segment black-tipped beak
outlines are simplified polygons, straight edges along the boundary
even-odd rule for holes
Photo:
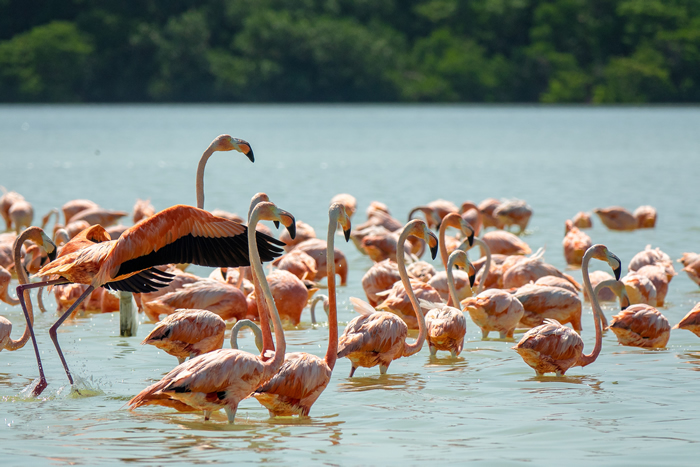
[[[469,275],[470,288],[471,287],[473,287],[475,282],[476,274],[471,274],[473,275]]]
[[[57,255],[57,250],[55,247],[52,252],[47,254],[50,263],[56,259]]]
[[[347,243],[350,239],[351,231],[350,229],[347,229],[342,232],[344,232],[344,236]]]
[[[296,235],[296,224],[294,218],[291,225],[287,227],[287,229],[290,235],[291,239],[295,239]]]
[[[468,239],[470,248],[473,247],[474,241],[474,231],[472,230],[470,235],[466,238]]]
[[[435,230],[439,231],[441,226],[442,220],[438,220],[440,221],[437,221],[436,225]]]
[[[621,263],[618,267],[613,270],[614,274],[616,280],[619,280],[621,275]]]
[[[273,220],[273,223],[278,230],[280,226],[280,222],[275,220],[274,222]]]
[[[245,154],[248,159],[253,163],[255,162],[254,154],[252,149],[251,147],[249,152]]]

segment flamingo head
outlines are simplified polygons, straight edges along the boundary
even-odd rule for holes
[[[592,257],[608,263],[612,269],[616,280],[620,280],[621,270],[621,260],[613,253],[608,250],[607,247],[601,244],[597,244],[592,246],[589,250],[592,250]]]
[[[430,247],[432,260],[436,258],[438,251],[438,240],[436,235],[432,233],[425,222],[419,219],[415,219],[408,222],[404,228],[404,230],[408,230],[408,234],[424,240]]]
[[[212,144],[214,151],[228,151],[235,150],[245,155],[252,162],[254,162],[254,154],[250,145],[247,141],[237,138],[232,137],[229,135],[221,135],[216,138]]]
[[[333,203],[329,209],[331,217],[337,217],[337,224],[342,228],[346,242],[349,241],[351,232],[351,224],[350,219],[347,212],[347,208],[343,204],[339,203]]]
[[[455,249],[450,255],[448,261],[447,268],[450,269],[455,266],[457,266],[467,271],[469,277],[470,287],[474,286],[476,274],[476,270],[472,263],[469,260],[467,255],[465,251],[461,249]]]

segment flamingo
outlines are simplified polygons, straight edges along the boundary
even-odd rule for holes
[[[424,213],[426,218],[426,222],[429,228],[437,228],[445,216],[450,213],[459,213],[459,210],[455,204],[449,201],[441,199],[429,202],[425,205],[413,208],[409,213],[408,220],[411,220],[416,212],[420,211]]]
[[[545,319],[553,319],[562,324],[570,323],[573,329],[580,332],[582,328],[581,321],[582,304],[577,292],[572,292],[560,287],[531,284],[526,284],[515,291],[514,296],[523,305],[524,313],[519,323],[523,327],[531,328],[541,325]]]
[[[426,337],[431,355],[435,356],[438,351],[449,351],[454,358],[462,352],[466,330],[466,320],[461,309],[446,305],[440,304],[436,306],[430,303],[431,307],[425,316],[427,331]],[[449,256],[446,267],[447,279],[452,303],[455,303],[457,307],[461,306],[451,269],[457,265],[469,270],[469,286],[468,295],[470,295],[476,271],[469,261],[465,252],[461,250],[456,250]]]
[[[574,226],[580,229],[592,228],[592,222],[590,214],[582,211],[580,211],[572,218],[572,222]]]
[[[526,229],[533,212],[532,208],[524,201],[520,200],[509,200],[498,205],[493,211],[492,215],[498,219],[503,224],[503,228],[510,228],[510,226],[515,225],[519,227],[518,235],[522,234]]]
[[[271,416],[288,416],[293,415],[308,416],[311,407],[328,385],[336,362],[338,349],[338,327],[336,298],[334,251],[334,236],[339,223],[343,230],[347,241],[349,241],[351,225],[343,205],[336,203],[329,208],[329,225],[327,239],[327,255],[330,259],[327,264],[329,312],[328,317],[329,340],[326,354],[324,358],[301,352],[287,354],[281,368],[274,377],[255,391],[253,395],[263,406],[267,408]]]
[[[154,346],[177,358],[179,365],[183,363],[187,357],[193,357],[222,348],[226,326],[224,320],[216,314],[206,310],[198,309],[180,309],[159,322],[142,342],[141,345],[148,344]]]
[[[24,200],[24,197],[18,193],[13,191],[7,191],[5,187],[0,187],[4,194],[0,198],[0,213],[5,221],[6,225],[6,230],[12,230],[12,220],[9,214],[9,211],[11,207],[15,202]]]
[[[509,339],[513,337],[514,331],[524,312],[522,304],[511,294],[499,289],[488,289],[475,296],[464,299],[461,304],[469,314],[472,320],[482,330],[482,338],[486,339],[491,331],[498,331],[500,339]]]
[[[425,340],[427,331],[423,313],[411,287],[410,279],[406,270],[403,250],[397,249],[397,262],[403,284],[408,293],[419,323],[419,334],[417,339],[412,345],[406,342],[408,330],[406,323],[393,313],[377,311],[365,302],[354,297],[349,298],[361,315],[349,322],[339,340],[338,351],[338,358],[348,357],[352,365],[350,373],[351,378],[358,366],[369,368],[379,365],[380,374],[385,374],[393,360],[415,354],[420,351]],[[405,240],[409,235],[414,235],[426,241],[430,245],[432,257],[436,257],[438,242],[437,237],[429,230],[425,222],[416,219],[408,222],[401,233],[401,239]]]
[[[671,328],[667,318],[662,315],[657,309],[652,306],[644,304],[635,304],[630,306],[611,318],[608,328],[614,332],[618,340],[621,345],[632,346],[647,348],[664,348],[668,342]]]
[[[133,215],[132,217],[133,223],[137,223],[141,220],[153,216],[156,212],[154,206],[150,202],[150,200],[145,200],[137,199],[133,209]]]
[[[631,303],[636,304],[656,304],[657,300],[657,292],[653,282],[645,276],[637,273],[629,273],[620,280],[625,284]]]
[[[397,263],[391,259],[387,259],[376,263],[368,270],[362,278],[361,283],[367,297],[368,302],[371,306],[375,307],[384,300],[383,296],[377,294],[390,289],[394,283],[401,280]]]
[[[325,277],[327,273],[326,261],[327,241],[316,238],[314,239],[309,239],[297,245],[295,248],[308,254],[316,261],[317,271],[316,277],[306,277],[311,280],[319,281]],[[340,277],[341,281],[340,286],[347,286],[348,264],[346,257],[337,247],[334,251],[334,257],[336,272]]]
[[[16,239],[14,243],[14,253],[15,267],[20,285],[28,284],[29,280],[23,267],[21,266],[20,253],[21,248],[25,241],[32,241],[36,244],[41,246],[52,259],[56,257],[56,248],[53,243],[39,227],[29,227],[22,232]],[[12,324],[7,318],[0,316],[0,351],[4,349],[11,351],[19,350],[24,347],[33,333],[31,326],[34,319],[32,306],[24,308],[25,318],[29,324],[18,341],[11,338]],[[22,299],[29,301],[29,294],[27,290]],[[19,299],[15,302],[19,303]]]
[[[263,361],[262,356],[257,356],[237,349],[220,349],[195,357],[180,365],[167,374],[158,382],[146,388],[130,400],[128,404],[132,410],[144,405],[152,404],[173,406],[172,400],[179,402],[179,407],[204,411],[204,419],[208,419],[211,411],[224,408],[227,414],[228,422],[233,425],[239,403],[275,375],[283,364],[286,346],[282,324],[263,272],[257,241],[256,225],[260,219],[280,222],[293,231],[294,227],[294,219],[291,214],[278,208],[271,202],[260,202],[255,206],[249,221],[248,240],[250,260],[254,275],[260,278],[260,287],[272,316],[277,350],[271,360]]]
[[[373,262],[379,262],[389,258],[395,258],[398,246],[398,234],[395,232],[390,232],[383,228],[379,230],[363,237],[361,241],[361,247]],[[403,242],[403,248],[406,254],[410,254],[412,245],[408,242]]]
[[[572,220],[566,220],[565,225],[566,233],[562,242],[566,263],[575,266],[580,266],[585,251],[592,246],[591,238],[586,234],[573,225]]]
[[[438,303],[442,300],[439,293],[431,286],[426,283],[416,279],[410,279],[410,292],[403,280],[394,284],[390,290],[380,294],[386,297],[384,301],[376,307],[377,310],[389,312],[396,314],[405,322],[409,329],[420,329],[421,325],[421,319],[416,317],[413,302],[413,297],[427,302]],[[399,271],[401,271],[401,265],[399,265]]]
[[[248,265],[249,257],[242,240],[247,230],[246,226],[214,216],[203,210],[178,204],[130,227],[119,239],[94,243],[62,256],[43,267],[37,274],[41,276],[51,276],[48,281],[18,286],[18,294],[22,302],[21,293],[24,289],[75,282],[89,285],[85,292],[50,329],[49,333],[59,354],[70,383],[74,384],[57,339],[57,329],[80,303],[97,287],[104,286],[111,289],[132,292],[151,292],[166,285],[173,277],[153,267],[174,262],[180,263],[185,262],[214,267],[227,266],[231,267]],[[273,260],[281,251],[276,245],[282,245],[278,240],[258,233],[262,241],[261,252],[265,261]],[[37,361],[39,365],[40,381],[33,391],[38,396],[47,385],[40,359],[37,351]]]
[[[312,226],[303,222],[299,220],[297,222],[297,230],[296,235],[294,239],[290,238],[290,235],[286,232],[282,232],[280,236],[280,240],[286,244],[284,248],[286,252],[292,251],[296,245],[310,239],[317,239],[315,231]]]
[[[700,338],[700,303],[698,303],[687,313],[681,321],[671,329],[684,329],[688,330],[692,332]]]
[[[592,287],[597,289],[597,285],[605,281],[610,280],[614,280],[613,276],[606,272],[602,271],[594,271],[589,274],[589,280],[591,281]],[[601,288],[596,296],[599,302],[606,301],[615,301],[615,295],[612,289],[608,288]],[[590,301],[590,298],[586,289],[584,289],[583,291],[584,301]]]
[[[231,331],[230,343],[232,349],[239,349],[238,344],[238,333],[242,328],[247,327],[254,333],[255,341],[256,346],[261,353],[263,352],[263,337],[261,329],[252,321],[247,319],[243,319],[236,322]]]
[[[482,215],[477,205],[470,201],[464,201],[459,210],[460,215],[474,228],[475,235],[479,235],[483,227]]]
[[[98,207],[84,210],[71,217],[71,223],[75,222],[84,221],[90,225],[94,225],[98,224],[107,227],[114,225],[119,219],[128,215],[128,212],[124,211],[116,211]]]
[[[663,266],[667,275],[669,280],[676,275],[675,271],[673,267],[673,263],[669,255],[662,251],[658,247],[652,250],[651,245],[646,245],[644,250],[634,255],[628,266],[628,271],[635,272],[647,265],[657,264]]]
[[[446,215],[441,222],[438,234],[440,255],[445,271],[438,272],[426,282],[431,286],[439,293],[441,299],[446,300],[448,305],[455,306],[463,299],[472,294],[471,287],[473,282],[465,271],[450,272],[454,280],[459,301],[454,302],[450,293],[449,280],[447,271],[448,257],[448,253],[446,243],[446,228],[451,227],[459,229],[461,233],[467,236],[468,246],[473,246],[475,230],[456,212],[451,212]]]
[[[322,294],[318,294],[320,295],[315,296],[311,302],[310,307],[310,315],[312,324],[317,324],[315,312],[315,306],[319,301],[323,301],[323,308],[328,318],[329,314],[329,310],[330,304],[328,296]]]
[[[310,297],[309,292],[304,282],[290,272],[283,270],[276,270],[268,275],[267,281],[279,313],[282,319],[290,321],[295,326],[299,324],[302,312],[307,304]],[[248,296],[247,312],[248,316],[258,317],[261,313],[257,306],[255,298],[257,294],[252,297]],[[313,288],[311,294],[319,289]]]
[[[549,275],[541,277],[535,281],[535,285],[547,286],[556,287],[562,288],[571,292],[578,295],[579,290],[570,282],[566,279],[561,277]],[[609,277],[612,278],[612,276]]]
[[[509,232],[502,230],[495,230],[497,231],[486,232],[482,237],[483,242],[487,243],[493,254],[516,255],[526,255],[531,253],[531,249],[525,242],[515,235]]]
[[[229,151],[234,150],[243,154],[252,162],[254,162],[254,153],[249,143],[241,139],[231,137],[231,135],[223,134],[214,139],[203,153],[198,164],[196,176],[196,189],[197,207],[204,210],[204,172],[208,159],[217,151]]]
[[[637,229],[638,222],[634,215],[624,208],[617,206],[606,208],[596,208],[593,212],[597,214],[602,222],[608,229],[612,230],[629,231]]]
[[[562,325],[555,320],[546,319],[543,324],[528,331],[513,349],[520,354],[526,364],[533,368],[539,377],[548,372],[553,372],[558,376],[564,375],[569,368],[576,366],[587,366],[596,360],[602,348],[602,327],[600,319],[602,312],[589,279],[588,268],[591,257],[608,263],[612,268],[616,278],[620,278],[621,266],[620,259],[601,244],[596,244],[587,250],[582,260],[582,271],[584,286],[592,300],[596,339],[593,351],[589,354],[583,354],[583,342],[580,336],[572,329]]]
[[[18,234],[24,228],[31,226],[34,214],[33,206],[27,201],[22,199],[14,202],[10,207],[8,211],[8,215],[14,225],[15,230]]]
[[[307,277],[316,278],[317,272],[316,261],[309,255],[303,251],[299,250],[293,250],[274,261],[273,265],[278,267],[281,270],[285,270],[293,274],[297,277],[302,280]]]
[[[665,298],[668,292],[670,280],[663,265],[657,264],[644,266],[636,271],[636,274],[644,276],[652,282],[656,291],[656,301],[653,305],[660,307],[664,306]]]
[[[84,199],[77,199],[66,202],[61,209],[64,216],[65,224],[68,225],[73,217],[80,212],[87,209],[98,208],[98,204],[97,204],[90,200]]]
[[[429,263],[425,261],[415,261],[407,266],[407,271],[411,277],[416,279],[419,281],[427,284],[437,273],[437,271],[434,266]]]
[[[639,207],[635,210],[633,214],[637,221],[637,228],[654,228],[656,224],[657,218],[657,213],[656,209],[648,205],[644,205]]]

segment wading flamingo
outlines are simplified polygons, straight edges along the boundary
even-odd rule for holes
[[[509,228],[513,225],[515,225],[519,227],[518,235],[522,234],[526,229],[533,212],[532,208],[523,200],[514,199],[506,201],[498,205],[493,211],[492,215],[498,219],[502,224],[504,229]]]
[[[482,237],[483,242],[487,243],[493,254],[516,255],[526,255],[531,253],[531,249],[525,242],[515,235],[509,232],[502,230],[495,230],[497,231],[486,232]]]
[[[15,202],[24,200],[24,197],[18,193],[13,191],[7,191],[5,187],[0,187],[4,194],[0,198],[0,213],[5,221],[6,225],[6,230],[8,231],[12,230],[12,220],[9,215],[9,211],[11,207]]]
[[[657,294],[655,286],[653,282],[645,276],[637,273],[632,272],[625,275],[621,280],[625,285],[629,297],[632,304],[642,304],[655,305],[657,300],[656,298]]]
[[[572,222],[575,227],[582,229],[592,228],[592,220],[590,214],[582,211],[580,211],[572,218]]]
[[[34,212],[32,205],[27,200],[22,199],[14,202],[10,207],[8,213],[12,223],[14,224],[15,232],[19,234],[22,229],[31,226],[33,220]]]
[[[25,241],[29,240],[42,247],[52,259],[56,257],[56,248],[53,243],[39,227],[29,227],[20,234],[16,239],[14,245],[14,251],[15,267],[20,285],[28,284],[29,280],[21,264],[20,253],[21,248]],[[24,347],[33,333],[31,326],[34,318],[33,311],[31,304],[24,309],[25,317],[29,324],[18,341],[11,338],[12,324],[8,319],[0,316],[0,351],[4,349],[11,351],[19,350]],[[23,299],[29,302],[29,293],[27,290]],[[19,299],[15,302],[19,303]]]
[[[184,309],[179,310],[160,321],[142,342],[141,345],[148,344],[154,346],[177,358],[180,365],[188,357],[192,358],[205,353],[222,348],[226,326],[223,319],[210,311],[199,309]]]
[[[599,217],[601,221],[608,229],[612,230],[629,231],[637,229],[638,222],[634,215],[624,208],[617,206],[606,208],[598,208],[593,210]]]
[[[429,346],[430,354],[434,356],[439,351],[449,351],[454,358],[462,352],[466,330],[466,320],[461,309],[441,304],[429,304],[430,308],[425,317],[427,332],[426,340]],[[474,281],[475,271],[468,259],[466,253],[461,250],[456,250],[449,256],[446,267],[447,279],[452,303],[455,303],[457,307],[461,307],[460,302],[451,269],[456,265],[469,271],[468,276],[469,286],[468,295],[471,295],[471,287]]]
[[[408,293],[419,323],[419,334],[417,339],[412,345],[406,342],[408,331],[406,323],[393,313],[377,311],[365,302],[354,297],[349,298],[361,315],[350,321],[346,327],[339,341],[338,358],[348,357],[352,365],[350,373],[351,378],[358,366],[369,368],[379,366],[380,374],[385,374],[391,362],[399,358],[408,356],[418,353],[421,349],[426,337],[426,330],[424,316],[417,299],[413,293],[409,277],[406,270],[403,250],[399,249],[397,253],[397,262],[403,284]],[[414,235],[426,241],[430,246],[433,260],[437,254],[438,246],[437,238],[422,220],[412,220],[406,224],[401,234],[401,241],[405,240],[410,235]]]
[[[588,268],[591,257],[608,263],[613,270],[615,277],[619,280],[621,269],[621,263],[619,258],[611,252],[604,245],[598,244],[593,246],[585,253],[582,263],[582,271],[584,286],[592,300],[593,314],[595,325],[595,345],[593,351],[587,355],[583,353],[583,342],[580,336],[572,329],[562,325],[555,320],[546,320],[544,324],[536,327],[528,331],[513,349],[520,354],[526,364],[533,368],[538,376],[548,373],[553,372],[558,376],[564,375],[569,368],[576,366],[587,366],[596,360],[602,348],[602,327],[600,317],[602,312],[589,280]]]
[[[280,240],[286,244],[284,248],[286,252],[293,251],[295,246],[307,240],[317,238],[315,231],[312,226],[303,222],[304,221],[297,220],[297,230],[296,235],[293,240],[287,232],[282,232],[280,235]]]
[[[580,266],[586,250],[592,246],[591,238],[586,234],[573,225],[572,220],[566,220],[565,225],[565,236],[562,242],[566,263],[573,266]]]
[[[287,354],[282,366],[275,376],[255,391],[253,395],[263,406],[267,408],[271,416],[289,416],[293,415],[308,416],[310,409],[329,383],[337,357],[338,345],[338,329],[334,261],[327,261],[329,311],[328,318],[329,339],[327,351],[324,358],[301,352]],[[327,239],[327,257],[333,259],[335,233],[339,224],[343,230],[348,242],[351,229],[350,221],[345,212],[345,208],[340,204],[333,204],[329,211],[329,225]]]
[[[648,205],[644,205],[639,207],[635,210],[633,214],[637,221],[637,228],[654,228],[657,220],[657,213],[656,209]]]
[[[500,339],[511,339],[515,329],[522,317],[524,312],[522,304],[511,294],[499,289],[488,289],[473,297],[468,297],[461,302],[463,309],[468,312],[472,320],[482,330],[482,338],[486,339],[491,331],[498,331]]]
[[[174,406],[164,401],[171,400],[179,401],[184,407],[204,411],[205,421],[209,418],[210,412],[225,408],[229,423],[234,423],[236,411],[240,402],[275,375],[283,364],[286,346],[282,324],[264,275],[256,239],[261,235],[255,232],[255,227],[259,220],[270,220],[284,224],[289,229],[294,229],[294,219],[291,214],[278,208],[270,202],[261,202],[256,205],[249,220],[248,241],[250,253],[250,262],[255,276],[259,277],[260,287],[272,316],[277,350],[271,360],[263,361],[261,357],[237,349],[220,349],[198,356],[178,366],[166,375],[158,382],[146,388],[128,402],[131,409],[150,404]]]
[[[503,229],[504,225],[501,220],[494,216],[493,212],[501,203],[500,201],[494,198],[489,198],[484,200],[478,205],[478,209],[481,211],[482,217],[483,228],[494,227],[497,229]]]
[[[95,243],[60,257],[42,268],[37,275],[51,277],[47,281],[18,286],[18,291],[21,302],[23,289],[71,283],[89,284],[87,290],[74,304],[50,329],[49,333],[59,354],[70,383],[74,383],[57,339],[57,329],[80,303],[96,288],[102,286],[110,289],[131,292],[151,292],[166,285],[173,277],[153,267],[159,265],[184,262],[216,267],[248,266],[249,254],[243,243],[248,227],[222,218],[218,218],[203,210],[183,205],[178,205],[164,210],[128,229],[119,239]],[[261,241],[261,253],[264,261],[270,261],[281,253],[280,242],[273,238],[257,233]],[[41,380],[34,390],[36,396],[47,386],[38,352],[36,353]]]
[[[447,305],[456,306],[463,299],[473,294],[471,288],[473,282],[468,273],[460,270],[456,272],[450,271],[454,281],[459,301],[454,302],[450,292],[447,269],[448,269],[448,252],[446,244],[446,231],[448,227],[457,228],[463,235],[467,237],[468,247],[473,247],[475,231],[458,213],[452,212],[444,216],[440,225],[438,234],[440,255],[445,270],[437,273],[427,281],[428,285],[432,286],[439,294],[442,299],[447,301]]]
[[[567,279],[560,277],[548,275],[540,278],[535,281],[535,285],[557,287],[565,289],[575,294],[578,294],[579,290],[570,282]],[[611,279],[613,277],[608,275]]]
[[[671,328],[667,318],[660,313],[657,309],[652,306],[644,304],[634,304],[621,311],[619,314],[612,316],[608,328],[614,332],[618,340],[621,345],[632,346],[647,348],[664,348],[668,342]]]
[[[572,292],[561,287],[538,285],[530,283],[518,288],[513,295],[523,305],[524,313],[520,320],[519,327],[532,328],[543,324],[545,319],[553,319],[562,324],[570,323],[573,329],[580,332],[582,328],[581,321],[582,304],[577,292]]]
[[[368,301],[371,306],[375,307],[385,299],[385,295],[379,295],[380,293],[391,289],[394,283],[401,280],[397,263],[391,259],[386,260],[375,263],[365,274],[362,278],[361,283],[367,297]]]
[[[67,202],[63,205],[61,209],[64,216],[65,224],[68,225],[73,217],[81,211],[93,208],[99,208],[98,204],[90,200],[84,199],[76,199]]]
[[[107,227],[114,225],[119,219],[128,215],[128,212],[124,211],[116,211],[98,207],[96,208],[92,208],[81,211],[71,218],[71,223],[81,221],[85,221],[90,225],[94,225],[98,224]]]

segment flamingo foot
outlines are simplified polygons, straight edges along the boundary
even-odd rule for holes
[[[429,347],[430,355],[432,356],[436,356],[437,352],[437,348],[431,345]]]
[[[356,367],[352,366],[354,367],[351,367],[351,370],[349,376],[350,378],[353,377],[355,370],[356,372]]]
[[[227,416],[229,425],[230,424],[234,424],[236,412],[237,410],[237,406],[236,406],[232,408],[226,405],[225,409]]]
[[[204,421],[208,421],[209,420],[211,415],[211,411],[207,410],[204,410]]]
[[[380,371],[380,375],[385,375],[388,369],[388,366],[382,365],[379,366]]]
[[[34,388],[32,392],[32,396],[37,397],[42,393],[47,386],[48,385],[46,379],[42,377]]]

